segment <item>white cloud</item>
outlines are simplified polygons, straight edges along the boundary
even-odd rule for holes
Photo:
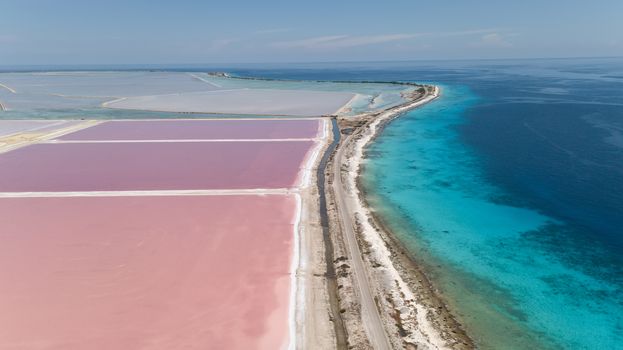
[[[339,47],[348,47],[363,46],[398,41],[406,40],[421,36],[420,34],[390,34],[388,35],[383,35],[361,36],[354,36],[350,37],[340,40],[333,45]]]
[[[223,39],[217,39],[212,41],[210,47],[211,49],[218,50],[222,49],[229,46],[234,43],[240,42],[241,40],[242,39],[232,38],[225,38]]]
[[[480,38],[480,42],[475,46],[488,47],[500,47],[498,48],[512,47],[512,44],[505,39],[505,37],[498,33],[489,33],[484,35]]]
[[[348,35],[334,35],[332,36],[327,36],[315,37],[303,39],[288,41],[284,41],[273,43],[273,46],[277,47],[290,48],[297,48],[295,47],[304,48],[312,48],[325,47],[334,43],[338,42],[349,37]]]
[[[14,35],[0,34],[0,43],[3,44],[7,44],[14,43],[17,41],[17,37],[13,36]]]
[[[291,29],[289,28],[270,28],[268,29],[263,29],[255,31],[254,34],[259,35],[275,34],[279,33],[283,33],[291,31]]]
[[[349,48],[361,46],[365,46],[392,42],[405,41],[421,37],[439,37],[462,36],[475,35],[484,33],[493,34],[491,29],[480,29],[476,30],[472,30],[449,32],[433,32],[411,33],[386,34],[382,35],[365,35],[361,36],[347,35],[336,35],[316,37],[287,41],[274,42],[271,46],[282,48],[326,49],[332,49]]]
[[[410,39],[420,35],[418,34],[390,34],[388,35],[353,36],[349,35],[339,35],[316,37],[297,40],[277,42],[272,45],[276,47],[289,48],[323,49],[338,48],[346,48],[391,42]]]

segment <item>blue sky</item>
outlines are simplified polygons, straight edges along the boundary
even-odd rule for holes
[[[233,0],[219,1],[179,0],[175,1],[115,0],[0,0],[0,65],[33,64],[172,64],[205,63],[354,61],[440,59],[617,56],[623,56],[623,0],[580,1],[576,0],[507,0],[431,0],[353,1],[347,0],[285,1],[265,0],[247,1]]]

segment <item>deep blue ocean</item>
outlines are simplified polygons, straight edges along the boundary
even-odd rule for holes
[[[436,84],[442,87],[442,96],[437,101],[403,116],[388,126],[369,151],[363,179],[371,204],[426,269],[446,300],[480,347],[488,349],[623,349],[623,59],[558,59],[554,60],[525,60],[420,62],[371,64],[311,65],[286,69],[238,69],[237,74],[279,78],[417,81]]]

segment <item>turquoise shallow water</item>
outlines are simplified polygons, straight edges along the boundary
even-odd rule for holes
[[[620,282],[611,278],[613,273],[608,265],[601,266],[601,271],[584,267],[587,261],[608,255],[597,245],[577,245],[582,242],[568,242],[573,236],[564,237],[565,223],[527,207],[519,205],[501,188],[491,184],[483,174],[483,165],[476,153],[462,142],[459,130],[466,121],[466,111],[484,102],[467,87],[458,85],[445,85],[440,99],[398,119],[388,126],[369,150],[369,159],[365,166],[364,183],[370,194],[370,201],[389,225],[410,248],[417,260],[426,266],[480,347],[496,349],[556,348],[583,349],[616,349],[623,345],[623,307],[621,303]]]

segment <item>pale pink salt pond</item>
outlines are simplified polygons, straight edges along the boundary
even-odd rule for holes
[[[91,349],[278,349],[288,341],[289,270],[293,241],[293,223],[296,207],[295,200],[288,196],[265,195],[259,196],[111,197],[29,198],[0,198],[0,335],[0,349]]]
[[[296,186],[301,164],[314,145],[314,141],[258,141],[254,142],[190,142],[96,143],[81,143],[37,144],[0,154],[0,192],[108,191],[135,190],[178,190],[284,188]]]
[[[313,120],[306,119],[300,120],[282,120],[276,119],[264,120],[260,119],[250,120],[153,120],[139,121],[135,120],[121,121],[109,121],[60,137],[60,140],[153,140],[178,139],[182,140],[195,139],[283,139],[314,138],[318,136],[321,123],[319,119]]]

